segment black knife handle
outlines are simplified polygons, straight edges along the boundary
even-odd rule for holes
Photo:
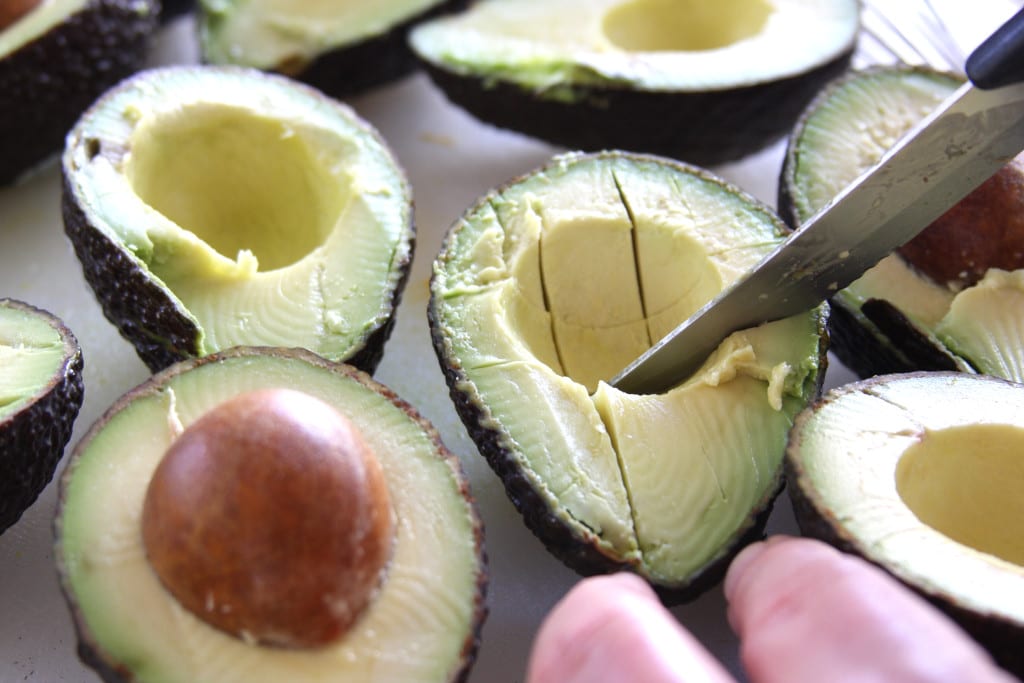
[[[993,89],[1024,81],[1024,9],[1021,9],[971,53],[966,63],[966,72],[971,82],[980,89]]]

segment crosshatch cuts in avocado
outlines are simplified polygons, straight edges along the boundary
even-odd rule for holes
[[[459,460],[446,449],[435,429],[409,405],[363,372],[300,349],[240,347],[173,365],[124,395],[91,427],[70,456],[60,480],[55,547],[59,578],[77,631],[79,656],[108,683],[231,680],[283,682],[402,681],[446,682],[466,680],[476,653],[486,610],[487,571],[482,525]],[[378,575],[368,575],[369,599],[355,620],[322,634],[304,614],[323,616],[324,604],[302,602],[308,576],[331,590],[350,591],[348,580],[365,569],[364,560],[378,553],[366,545],[366,558],[346,543],[358,541],[363,527],[350,524],[361,518],[389,522],[381,536],[384,565]],[[191,530],[217,540],[201,550],[217,561],[174,566],[179,548],[161,533]],[[255,406],[254,420],[299,425],[289,437],[229,433],[237,417]],[[316,537],[331,529],[346,534],[340,553],[324,564]],[[346,515],[335,503],[350,494],[355,502],[364,494],[378,516]],[[225,437],[259,462],[251,469],[229,448],[195,449],[195,438],[210,445]],[[285,443],[299,433],[309,446],[324,429],[329,439],[299,457]],[[340,619],[354,602],[331,600],[327,616]],[[296,599],[248,602],[249,597],[283,592]],[[189,497],[212,486],[218,493],[192,504]],[[186,608],[176,595],[200,598],[199,609]],[[314,462],[327,476],[313,475],[316,485],[293,487],[291,483],[309,483]],[[338,430],[349,433],[342,453],[336,452]],[[378,470],[387,494],[380,495],[371,470]],[[224,625],[240,611],[240,632]],[[184,515],[160,522],[160,514],[169,510]],[[358,458],[333,464],[322,460],[347,455]],[[264,545],[275,538],[293,553]],[[234,544],[232,529],[253,542]],[[324,490],[319,485],[331,481],[344,490]],[[239,591],[235,583],[263,588]],[[217,466],[204,468],[202,461],[213,458]],[[324,524],[306,524],[310,515]]]
[[[22,302],[10,299],[0,299],[0,533],[11,527],[34,502],[52,478],[69,439],[83,399],[83,356],[76,338],[64,323],[52,314]]]
[[[348,107],[285,77],[237,67],[179,66],[146,71],[114,87],[85,114],[70,134],[63,160],[63,211],[65,227],[88,281],[108,317],[134,346],[149,368],[156,371],[178,360],[238,345],[304,347],[332,360],[344,360],[372,373],[380,359],[410,267],[414,244],[411,190],[403,171],[379,134]]]
[[[60,150],[67,132],[79,116],[100,94],[123,78],[141,68],[157,24],[159,3],[155,0],[47,0],[36,2],[13,3],[19,11],[0,16],[0,150],[0,185],[10,184]]]
[[[783,1],[744,0],[493,0],[473,4],[463,13],[426,22],[412,30],[409,42],[429,75],[450,100],[483,121],[570,148],[588,150],[620,149],[661,154],[706,167],[752,154],[787,133],[802,109],[820,87],[846,69],[855,46],[859,25],[859,4],[854,0]]]
[[[662,395],[629,395],[605,382],[767,254],[783,239],[785,227],[769,208],[707,172],[662,158],[609,152],[598,154],[569,154],[484,196],[452,226],[434,263],[428,315],[435,349],[459,415],[528,525],[552,553],[583,574],[627,568],[645,577],[669,603],[689,599],[719,580],[729,559],[761,531],[781,482],[781,459],[792,416],[817,395],[825,368],[827,307],[731,335],[690,379]]]

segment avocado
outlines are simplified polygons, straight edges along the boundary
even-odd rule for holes
[[[63,322],[50,313],[19,301],[0,298],[0,534],[17,522],[51,480],[67,443],[83,400],[82,353],[76,338]]]
[[[1024,386],[997,378],[952,372],[920,372],[878,377],[839,387],[797,417],[786,453],[787,486],[801,532],[873,561],[947,612],[992,653],[997,662],[1020,677],[1024,673],[1024,553],[1020,525],[1024,509],[1019,487],[1024,474]]]
[[[308,83],[336,97],[353,95],[404,76],[415,67],[416,62],[407,45],[407,33],[417,22],[463,8],[469,0],[377,0],[373,2],[347,1],[328,3],[307,0],[200,0],[198,13],[201,57],[205,63],[246,66],[281,73]]]
[[[660,154],[701,165],[714,165],[749,155],[784,135],[815,92],[847,67],[856,42],[859,25],[859,4],[853,0],[829,1],[700,0],[681,3],[674,0],[484,0],[460,14],[423,23],[410,33],[410,44],[432,79],[451,101],[483,121],[573,149],[595,151],[613,148]]]
[[[162,22],[166,22],[193,11],[195,4],[194,0],[161,0],[161,12],[160,17]]]
[[[17,2],[18,10],[0,19],[0,150],[0,185],[10,184],[61,149],[66,133],[83,111],[104,91],[143,65],[157,21],[159,3],[155,0],[41,0],[36,2]]]
[[[690,379],[662,395],[629,395],[605,382],[767,254],[782,240],[784,226],[769,208],[709,173],[665,158],[619,152],[561,154],[545,166],[485,195],[450,228],[433,266],[428,314],[434,347],[456,408],[479,450],[501,479],[526,524],[556,557],[581,574],[627,569],[646,577],[668,603],[688,600],[717,581],[731,555],[760,533],[780,486],[781,459],[792,416],[818,394],[825,363],[825,308],[732,334]]]
[[[909,242],[833,297],[830,327],[835,355],[859,376],[916,371],[976,371],[1013,379],[1024,379],[1024,359],[1019,359],[1021,333],[1012,323],[1022,275],[1015,272],[1024,266],[1024,155],[1015,159]],[[789,139],[780,179],[778,205],[782,217],[796,229],[871,165],[918,121],[933,110],[960,85],[962,78],[923,67],[881,66],[853,72],[829,85],[807,109]]]
[[[333,363],[302,349],[238,348],[178,363],[125,394],[94,424],[76,446],[60,478],[55,547],[60,581],[78,633],[80,657],[107,681],[353,681],[453,681],[467,678],[485,613],[486,567],[481,523],[458,460],[445,447],[435,429],[391,391],[350,366]],[[361,548],[375,557],[368,602],[340,632],[322,639],[307,632],[315,612],[342,618],[353,605],[332,591],[315,592],[323,579],[342,591],[364,561]],[[372,518],[382,522],[380,548],[350,542]],[[358,494],[384,515],[368,516],[352,508],[351,498]],[[239,632],[230,632],[217,618],[229,618],[247,611]],[[378,469],[385,493],[363,490],[374,477]],[[264,637],[287,633],[309,636],[289,642]],[[176,543],[195,534],[191,555]],[[200,598],[199,609],[191,609],[179,594]],[[269,600],[276,613],[252,616]],[[360,449],[357,460],[329,462]],[[180,578],[195,579],[197,586],[181,588]],[[340,554],[332,547],[340,533],[344,538]],[[176,554],[186,568],[172,569]],[[318,605],[306,604],[311,589]]]
[[[414,242],[411,190],[402,169],[376,131],[347,107],[285,77],[237,67],[177,66],[145,71],[117,85],[87,111],[69,135],[62,163],[64,224],[87,279],[108,316],[154,372],[180,359],[237,345],[298,346],[372,372],[381,358],[410,266]]]

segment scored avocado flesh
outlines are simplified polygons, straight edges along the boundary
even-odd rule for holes
[[[48,321],[21,309],[0,305],[0,422],[19,411],[42,394],[58,374],[66,356],[65,344],[58,331]]]
[[[441,457],[437,439],[386,394],[373,389],[353,374],[344,374],[311,355],[239,352],[148,385],[85,436],[62,479],[62,506],[58,518],[58,550],[64,588],[90,645],[110,664],[128,667],[135,681],[150,683],[196,680],[294,681],[449,680],[463,670],[466,651],[479,624],[482,576],[478,520],[464,491],[453,456]],[[147,562],[139,528],[142,507],[150,476],[174,437],[209,410],[236,394],[272,387],[297,389],[326,402],[350,419],[376,455],[384,471],[396,520],[396,542],[379,591],[355,627],[338,641],[317,649],[301,650],[253,645],[208,625],[178,605]]]
[[[668,170],[654,161],[634,161],[612,153],[592,162],[563,157],[543,172],[491,195],[456,225],[435,268],[432,303],[453,355],[488,415],[512,443],[523,468],[554,510],[596,534],[605,550],[666,583],[680,580],[712,559],[774,486],[790,419],[812,394],[818,367],[820,310],[732,335],[689,381],[662,395],[628,395],[603,383],[779,244],[778,225],[763,211],[738,199],[730,189],[696,174]]]

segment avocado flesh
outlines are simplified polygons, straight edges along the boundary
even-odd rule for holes
[[[166,341],[172,355],[202,355],[235,345],[301,346],[333,360],[352,358],[389,325],[411,258],[413,236],[410,191],[400,168],[375,133],[349,110],[283,78],[236,69],[168,67],[127,82],[99,102],[74,129],[64,160],[67,202],[72,202],[84,213],[84,232],[97,231],[130,259],[137,270],[166,298],[155,306],[169,308],[197,329],[184,354]],[[86,247],[82,227],[68,226],[79,253]],[[98,272],[91,283],[102,299],[105,275]],[[150,322],[146,340],[167,334]],[[168,363],[146,360],[154,370]]]
[[[59,372],[65,355],[64,342],[59,332],[46,320],[19,308],[0,306],[0,421],[18,411],[40,394]]]
[[[794,227],[801,225],[869,167],[908,130],[949,96],[961,82],[955,77],[922,68],[877,67],[843,78],[811,105],[791,140],[780,186],[780,210]],[[1013,298],[993,295],[994,286],[975,293],[972,286],[960,291],[921,274],[899,254],[890,255],[833,298],[832,303],[848,312],[854,324],[870,333],[870,344],[852,348],[843,342],[844,334],[836,334],[834,348],[841,360],[862,376],[880,373],[935,369],[909,343],[920,338],[940,356],[947,356],[956,369],[989,372],[1008,379],[1021,376],[1020,361],[1014,359],[1020,336],[1008,333],[1004,345],[981,350],[960,335],[979,336],[980,321],[970,322],[968,312],[983,299],[978,311],[992,311],[986,319],[991,323],[1010,314],[993,312],[997,300]],[[894,329],[883,330],[876,319],[866,314],[880,302],[906,319]],[[883,360],[888,352],[893,360]],[[1014,289],[999,287],[1004,292]]]
[[[815,407],[798,416],[787,452],[787,481],[802,532],[823,538],[880,565],[948,611],[993,652],[998,662],[1020,675],[1024,670],[1019,644],[1024,632],[1024,554],[1019,532],[1019,520],[1024,513],[1017,484],[1024,475],[1024,429],[1020,409],[1022,387],[996,378],[958,373],[915,373],[877,377],[836,390]]]
[[[631,396],[606,385],[605,381],[770,251],[780,240],[779,226],[766,211],[692,169],[656,159],[611,153],[557,157],[548,167],[487,196],[454,226],[435,265],[431,309],[435,346],[464,421],[496,468],[524,477],[545,509],[612,564],[632,567],[668,591],[684,587],[750,525],[751,512],[767,504],[778,485],[779,463],[790,418],[814,395],[821,351],[822,310],[733,335],[691,380],[663,395]],[[673,264],[666,254],[685,254]]]
[[[303,352],[242,349],[179,366],[128,394],[106,419],[96,424],[78,447],[62,478],[57,550],[63,586],[84,643],[90,648],[100,671],[124,667],[120,679],[151,682],[191,680],[300,681],[455,680],[468,669],[481,620],[484,576],[479,519],[466,493],[457,461],[441,446],[435,431],[409,413],[410,409],[366,377]],[[213,407],[236,394],[269,387],[295,388],[328,402],[353,422],[376,454],[385,473],[397,524],[393,554],[377,597],[351,632],[324,648],[303,651],[252,645],[207,625],[176,604],[147,563],[138,527],[148,479],[175,435]]]

